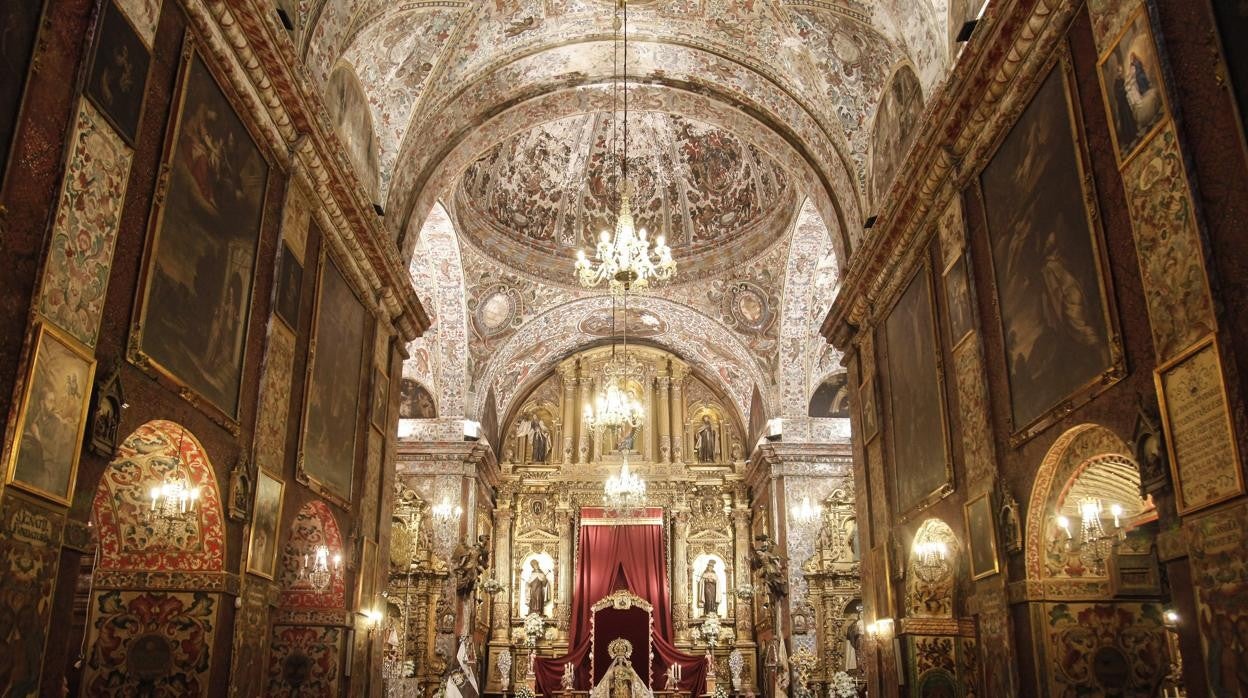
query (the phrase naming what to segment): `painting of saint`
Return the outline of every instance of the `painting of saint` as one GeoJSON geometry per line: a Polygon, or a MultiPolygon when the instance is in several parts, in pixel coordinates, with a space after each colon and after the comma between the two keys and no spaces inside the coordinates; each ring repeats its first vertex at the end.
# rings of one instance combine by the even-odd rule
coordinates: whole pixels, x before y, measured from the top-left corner
{"type": "Polygon", "coordinates": [[[944,273],[944,287],[949,329],[949,342],[956,346],[973,328],[972,311],[966,255],[964,252],[944,273]]]}
{"type": "Polygon", "coordinates": [[[924,267],[909,283],[884,323],[887,352],[887,380],[892,418],[891,425],[893,458],[891,477],[893,510],[903,515],[922,505],[949,483],[950,469],[944,420],[943,386],[937,361],[939,350],[936,337],[929,272],[924,267]]]}
{"type": "Polygon", "coordinates": [[[293,329],[298,328],[301,305],[302,279],[303,270],[302,266],[289,246],[283,242],[280,253],[277,285],[277,294],[275,304],[275,313],[286,325],[293,329]]]}
{"type": "Polygon", "coordinates": [[[362,369],[366,326],[365,309],[332,259],[326,257],[319,288],[314,333],[315,349],[312,356],[307,392],[305,428],[301,454],[303,471],[308,477],[344,500],[350,500],[356,456],[357,417],[360,413],[360,377],[362,369]]]}
{"type": "Polygon", "coordinates": [[[718,434],[709,415],[704,415],[701,420],[701,424],[694,436],[694,450],[697,461],[701,463],[715,463],[718,450],[718,434]]]}
{"type": "Polygon", "coordinates": [[[902,66],[896,72],[881,98],[874,120],[871,137],[871,171],[870,182],[872,203],[878,204],[891,184],[912,142],[923,106],[922,87],[910,67],[902,66]]]}
{"type": "Polygon", "coordinates": [[[95,46],[91,69],[86,88],[87,93],[126,141],[133,146],[138,135],[145,95],[150,57],[147,47],[121,11],[113,2],[106,2],[95,46]]]}
{"type": "Polygon", "coordinates": [[[437,417],[436,406],[432,396],[418,381],[408,378],[403,378],[400,383],[400,418],[409,419],[431,419],[437,417]]]}
{"type": "Polygon", "coordinates": [[[255,496],[247,565],[248,571],[272,579],[275,571],[279,524],[283,499],[284,483],[262,469],[257,469],[258,478],[255,496]]]}
{"type": "Polygon", "coordinates": [[[968,539],[970,543],[970,558],[972,579],[977,580],[997,573],[998,569],[996,538],[996,529],[990,493],[985,493],[965,504],[964,509],[968,539]]]}
{"type": "Polygon", "coordinates": [[[18,429],[11,453],[11,466],[8,479],[67,504],[71,495],[84,431],[95,363],[56,331],[46,325],[40,325],[36,335],[34,352],[26,382],[26,396],[18,418],[18,429]]]}
{"type": "MultiPolygon", "coordinates": [[[[19,114],[31,58],[38,32],[43,3],[38,1],[0,3],[0,168],[7,165],[9,150],[16,132],[19,114]]],[[[4,171],[0,169],[0,182],[4,171]]]]}
{"type": "Polygon", "coordinates": [[[1125,161],[1165,117],[1164,87],[1161,76],[1160,66],[1149,27],[1147,12],[1140,10],[1114,46],[1101,61],[1099,71],[1119,161],[1125,161]]]}
{"type": "Polygon", "coordinates": [[[252,295],[256,251],[263,214],[263,205],[269,165],[199,54],[194,54],[185,68],[180,108],[175,110],[168,189],[149,244],[147,283],[137,326],[139,355],[129,357],[141,366],[150,364],[176,379],[232,419],[236,419],[252,295]]]}
{"type": "Polygon", "coordinates": [[[808,416],[818,418],[849,418],[849,408],[847,384],[849,375],[841,371],[821,383],[812,396],[808,406],[808,416]]]}
{"type": "Polygon", "coordinates": [[[1000,312],[1009,380],[1013,426],[1015,432],[1033,424],[1076,392],[1093,383],[1114,364],[1111,358],[1109,309],[1103,289],[1098,246],[1084,198],[1081,163],[1065,85],[1064,71],[1059,68],[1049,74],[982,174],[981,179],[993,271],[1000,312]]]}

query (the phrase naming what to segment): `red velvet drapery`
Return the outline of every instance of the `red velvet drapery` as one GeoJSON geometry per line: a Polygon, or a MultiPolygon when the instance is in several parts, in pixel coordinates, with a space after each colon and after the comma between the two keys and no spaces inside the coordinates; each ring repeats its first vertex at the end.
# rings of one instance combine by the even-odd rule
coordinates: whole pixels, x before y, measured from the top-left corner
{"type": "MultiPolygon", "coordinates": [[[[607,520],[601,509],[585,508],[582,513],[579,542],[579,560],[573,588],[570,622],[570,647],[567,656],[537,660],[535,669],[538,691],[548,696],[560,689],[560,679],[565,663],[570,662],[576,667],[576,688],[588,690],[597,677],[590,678],[591,606],[617,589],[625,588],[653,605],[653,645],[656,655],[651,676],[653,687],[662,688],[667,667],[678,663],[683,667],[680,688],[697,696],[705,691],[706,663],[703,657],[682,653],[672,642],[674,635],[671,614],[670,587],[667,578],[661,509],[649,509],[630,519],[617,519],[606,525],[596,525],[607,520]]],[[[609,625],[616,616],[599,615],[597,633],[600,642],[609,642],[614,636],[609,625]]],[[[645,666],[634,666],[640,676],[645,677],[645,666]]],[[[606,666],[595,667],[600,675],[606,666]]]]}

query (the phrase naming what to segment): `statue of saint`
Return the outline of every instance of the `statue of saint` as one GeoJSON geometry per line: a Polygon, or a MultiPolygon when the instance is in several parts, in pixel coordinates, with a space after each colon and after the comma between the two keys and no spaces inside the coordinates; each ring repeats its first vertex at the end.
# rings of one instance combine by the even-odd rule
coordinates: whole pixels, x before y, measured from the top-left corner
{"type": "Polygon", "coordinates": [[[716,456],[717,437],[716,432],[709,416],[703,415],[700,429],[695,433],[694,444],[694,450],[698,462],[707,463],[715,462],[716,456]]]}
{"type": "Polygon", "coordinates": [[[545,609],[548,599],[548,583],[545,572],[541,569],[539,561],[535,559],[531,561],[531,575],[527,585],[527,608],[529,614],[545,615],[545,609]]]}
{"type": "Polygon", "coordinates": [[[516,427],[516,434],[517,438],[529,437],[531,444],[531,462],[538,463],[546,463],[550,450],[550,430],[539,415],[529,415],[521,418],[516,427]]]}
{"type": "Polygon", "coordinates": [[[718,576],[715,570],[716,560],[710,559],[700,577],[699,595],[698,595],[700,606],[704,615],[718,612],[718,576]]]}

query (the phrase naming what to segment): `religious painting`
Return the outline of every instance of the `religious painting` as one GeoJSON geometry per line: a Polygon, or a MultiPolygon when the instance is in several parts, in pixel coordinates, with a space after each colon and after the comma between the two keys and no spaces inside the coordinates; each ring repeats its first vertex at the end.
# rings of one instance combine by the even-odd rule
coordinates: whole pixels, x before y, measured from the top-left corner
{"type": "MultiPolygon", "coordinates": [[[[0,3],[0,167],[7,169],[9,151],[16,133],[31,59],[39,30],[44,3],[37,0],[22,1],[0,3]]],[[[4,171],[0,171],[0,182],[3,181],[4,171]]]]}
{"type": "Polygon", "coordinates": [[[284,482],[262,469],[257,469],[257,480],[248,552],[247,571],[269,579],[274,579],[278,542],[278,532],[283,502],[284,482]]]}
{"type": "Polygon", "coordinates": [[[878,206],[895,177],[913,140],[923,108],[923,98],[921,84],[909,66],[901,66],[895,73],[884,92],[876,112],[871,135],[871,173],[870,182],[872,203],[878,206]]]}
{"type": "Polygon", "coordinates": [[[372,374],[369,414],[370,424],[378,430],[384,430],[386,421],[389,392],[389,379],[379,368],[373,367],[372,374]]]}
{"type": "Polygon", "coordinates": [[[946,494],[952,486],[952,473],[945,421],[944,389],[939,358],[940,351],[936,333],[930,271],[925,264],[911,279],[885,320],[887,382],[891,413],[890,430],[892,437],[892,471],[890,480],[893,509],[903,520],[916,511],[946,494]]]}
{"type": "Polygon", "coordinates": [[[380,148],[372,122],[372,109],[365,91],[350,64],[341,63],[331,72],[326,88],[326,107],[338,135],[366,191],[373,196],[377,196],[380,167],[379,154],[380,148]]]}
{"type": "Polygon", "coordinates": [[[1128,23],[1112,47],[1101,59],[1099,66],[1100,81],[1118,161],[1124,163],[1162,122],[1166,116],[1165,92],[1159,60],[1149,26],[1149,19],[1146,11],[1142,6],[1132,21],[1128,23]]]}
{"type": "Polygon", "coordinates": [[[878,434],[879,426],[879,414],[874,376],[869,376],[859,388],[859,395],[861,403],[861,422],[863,433],[864,443],[868,443],[878,434]]]}
{"type": "Polygon", "coordinates": [[[112,1],[105,3],[85,92],[99,108],[103,114],[129,145],[134,146],[140,127],[151,57],[142,39],[118,7],[112,1]]]}
{"type": "Polygon", "coordinates": [[[948,317],[949,339],[952,346],[957,346],[973,329],[973,306],[970,292],[967,256],[964,252],[944,271],[944,284],[946,311],[948,317]]]}
{"type": "Polygon", "coordinates": [[[364,538],[361,553],[361,563],[358,568],[358,577],[356,591],[355,607],[359,613],[365,613],[373,609],[376,599],[376,566],[378,543],[370,538],[364,538]]]}
{"type": "Polygon", "coordinates": [[[841,372],[834,375],[823,382],[815,391],[808,405],[808,416],[818,418],[849,418],[848,384],[848,373],[841,372]]]}
{"type": "MultiPolygon", "coordinates": [[[[520,584],[519,605],[521,617],[526,617],[530,614],[537,613],[545,617],[551,617],[554,609],[553,578],[556,568],[553,557],[545,552],[536,552],[529,555],[522,561],[520,569],[520,584]]],[[[542,500],[535,500],[535,505],[542,500]]]]}
{"type": "Polygon", "coordinates": [[[1015,446],[1055,420],[1054,411],[1080,405],[1125,372],[1104,276],[1103,252],[1093,212],[1094,192],[1085,189],[1083,152],[1077,138],[1080,133],[1067,85],[1067,67],[1053,68],[980,176],[1010,391],[1012,432],[1015,446]]]}
{"type": "Polygon", "coordinates": [[[1224,73],[1233,92],[1241,126],[1241,138],[1248,138],[1248,42],[1243,41],[1243,37],[1248,36],[1248,4],[1229,0],[1212,0],[1211,4],[1220,42],[1221,54],[1225,67],[1224,73]]]}
{"type": "Polygon", "coordinates": [[[325,257],[318,286],[313,335],[315,344],[309,361],[305,416],[299,464],[300,480],[345,502],[350,502],[356,456],[357,420],[361,405],[360,377],[364,360],[364,346],[366,335],[366,310],[331,257],[325,257]]]}
{"type": "Polygon", "coordinates": [[[17,417],[17,426],[11,450],[7,481],[63,504],[69,504],[73,491],[96,365],[89,354],[79,348],[65,335],[47,323],[40,323],[37,328],[25,380],[24,394],[17,417]]]}
{"type": "Polygon", "coordinates": [[[166,197],[157,197],[145,268],[146,282],[140,296],[129,359],[142,368],[156,370],[222,412],[232,425],[237,418],[257,246],[262,225],[264,197],[269,171],[268,163],[201,56],[192,50],[182,68],[178,103],[173,112],[166,159],[169,169],[166,197]]]}
{"type": "Polygon", "coordinates": [[[437,417],[436,405],[431,394],[418,381],[408,378],[403,378],[400,382],[400,418],[409,419],[432,419],[437,417]]]}
{"type": "Polygon", "coordinates": [[[298,328],[301,306],[303,267],[288,244],[283,241],[279,258],[275,310],[276,316],[292,329],[298,328]]]}
{"type": "Polygon", "coordinates": [[[996,574],[999,570],[997,550],[995,521],[990,492],[985,492],[964,504],[964,511],[969,548],[970,568],[972,579],[976,580],[996,574]]]}

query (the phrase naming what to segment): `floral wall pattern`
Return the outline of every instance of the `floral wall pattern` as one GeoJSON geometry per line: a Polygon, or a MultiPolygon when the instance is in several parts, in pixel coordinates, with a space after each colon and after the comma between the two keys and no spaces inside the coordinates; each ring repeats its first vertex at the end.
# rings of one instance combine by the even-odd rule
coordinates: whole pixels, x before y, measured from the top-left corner
{"type": "Polygon", "coordinates": [[[329,587],[323,592],[318,592],[306,581],[300,579],[299,572],[305,561],[313,559],[317,547],[322,545],[328,547],[331,566],[335,554],[342,555],[343,561],[348,557],[337,522],[327,504],[319,500],[313,500],[303,505],[297,513],[291,525],[290,535],[279,562],[280,567],[279,580],[281,587],[280,606],[284,608],[315,609],[331,609],[346,608],[345,581],[345,566],[332,575],[329,587]]]}
{"type": "Polygon", "coordinates": [[[277,626],[270,650],[267,697],[282,698],[301,696],[337,696],[340,679],[340,660],[344,629],[337,627],[299,626],[277,626]]]}

